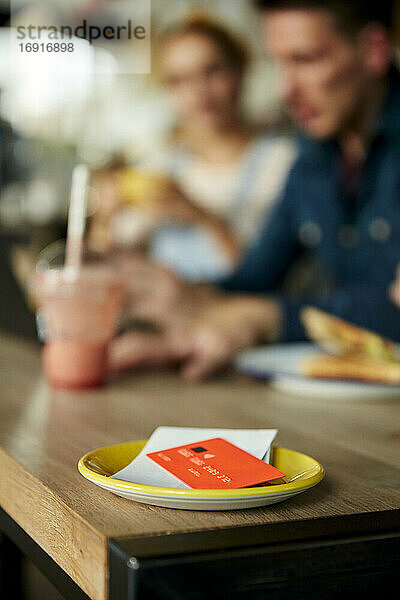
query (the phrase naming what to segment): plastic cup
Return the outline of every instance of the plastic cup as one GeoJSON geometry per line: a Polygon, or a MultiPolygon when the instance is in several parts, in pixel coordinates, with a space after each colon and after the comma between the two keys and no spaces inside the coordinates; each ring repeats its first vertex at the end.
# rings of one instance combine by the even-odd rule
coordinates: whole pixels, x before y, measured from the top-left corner
{"type": "Polygon", "coordinates": [[[117,328],[124,288],[121,280],[105,265],[98,264],[84,265],[77,274],[49,263],[44,267],[39,261],[37,271],[31,281],[31,290],[37,305],[37,320],[39,336],[44,343],[42,358],[45,375],[51,385],[57,388],[78,389],[95,387],[101,385],[107,376],[108,348],[117,328]]]}

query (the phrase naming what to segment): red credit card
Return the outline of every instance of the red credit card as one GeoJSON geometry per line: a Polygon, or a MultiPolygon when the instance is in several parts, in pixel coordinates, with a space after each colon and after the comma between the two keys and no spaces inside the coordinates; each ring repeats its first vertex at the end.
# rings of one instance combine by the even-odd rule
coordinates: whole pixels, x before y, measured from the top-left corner
{"type": "Polygon", "coordinates": [[[149,458],[186,484],[195,489],[232,489],[255,486],[286,476],[282,472],[222,438],[215,438],[147,454],[149,458]]]}

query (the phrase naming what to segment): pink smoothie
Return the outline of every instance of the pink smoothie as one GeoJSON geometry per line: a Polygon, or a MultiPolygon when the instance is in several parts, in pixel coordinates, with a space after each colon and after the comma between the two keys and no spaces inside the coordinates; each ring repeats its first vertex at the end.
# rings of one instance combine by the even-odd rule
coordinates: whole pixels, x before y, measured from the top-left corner
{"type": "Polygon", "coordinates": [[[42,319],[45,324],[45,345],[43,349],[43,366],[47,379],[53,386],[72,389],[98,386],[103,382],[107,374],[108,345],[116,330],[123,289],[121,282],[103,268],[91,268],[82,269],[78,278],[71,279],[61,270],[51,270],[41,273],[36,277],[33,289],[42,319]]]}
{"type": "Polygon", "coordinates": [[[43,367],[47,378],[53,387],[73,389],[80,389],[100,386],[103,382],[107,373],[107,342],[93,342],[81,340],[70,340],[56,339],[45,344],[42,354],[43,362],[43,367]]]}

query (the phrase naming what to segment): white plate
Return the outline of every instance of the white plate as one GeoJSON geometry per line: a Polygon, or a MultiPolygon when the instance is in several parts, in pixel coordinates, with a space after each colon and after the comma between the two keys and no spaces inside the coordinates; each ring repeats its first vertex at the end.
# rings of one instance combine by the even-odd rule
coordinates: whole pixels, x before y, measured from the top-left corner
{"type": "Polygon", "coordinates": [[[377,384],[353,381],[312,379],[300,374],[300,363],[305,357],[315,354],[320,354],[322,350],[310,343],[289,343],[291,344],[273,345],[252,349],[240,353],[236,359],[235,364],[239,371],[256,378],[270,381],[273,387],[287,393],[308,397],[341,400],[354,399],[374,399],[389,398],[400,399],[400,386],[388,384],[377,384]]]}

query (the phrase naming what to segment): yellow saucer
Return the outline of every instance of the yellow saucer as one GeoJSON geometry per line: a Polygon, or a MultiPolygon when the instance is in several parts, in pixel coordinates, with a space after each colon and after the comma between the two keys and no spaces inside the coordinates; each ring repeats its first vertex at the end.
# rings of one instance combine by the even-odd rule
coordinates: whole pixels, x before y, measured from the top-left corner
{"type": "Polygon", "coordinates": [[[287,484],[275,485],[241,489],[219,490],[206,490],[180,489],[160,487],[138,484],[111,478],[111,476],[129,464],[145,446],[147,439],[104,447],[88,453],[79,460],[78,470],[85,478],[99,486],[115,494],[135,501],[164,507],[195,510],[227,510],[247,508],[277,503],[303,492],[319,483],[324,478],[324,470],[321,464],[311,457],[295,451],[283,448],[274,448],[273,455],[273,465],[286,474],[287,484]]]}

